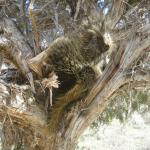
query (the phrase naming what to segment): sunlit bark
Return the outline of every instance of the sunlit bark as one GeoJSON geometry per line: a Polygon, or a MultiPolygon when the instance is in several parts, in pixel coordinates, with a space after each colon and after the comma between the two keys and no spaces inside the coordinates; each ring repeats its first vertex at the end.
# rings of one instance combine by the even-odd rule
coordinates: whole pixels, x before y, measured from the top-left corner
{"type": "MultiPolygon", "coordinates": [[[[145,86],[149,87],[150,71],[143,68],[143,70],[139,67],[134,69],[134,66],[139,59],[144,58],[145,53],[150,50],[150,24],[139,23],[137,19],[138,24],[134,30],[133,25],[131,29],[116,29],[116,25],[123,15],[129,15],[133,12],[133,8],[128,12],[124,13],[125,9],[123,0],[118,0],[113,3],[110,14],[101,19],[100,26],[104,25],[102,34],[109,31],[112,35],[114,49],[107,55],[110,55],[110,60],[101,76],[99,77],[85,98],[75,104],[76,108],[68,112],[64,112],[62,106],[62,116],[65,116],[62,124],[62,118],[56,123],[62,125],[58,128],[54,128],[54,132],[50,129],[51,127],[47,119],[49,114],[44,110],[40,103],[34,103],[30,105],[30,109],[26,108],[23,112],[16,108],[11,107],[11,100],[16,98],[16,93],[21,93],[21,98],[24,102],[28,99],[23,97],[23,95],[36,98],[37,93],[35,93],[34,88],[38,89],[37,83],[41,84],[43,80],[50,78],[43,75],[43,67],[47,62],[48,56],[56,45],[62,42],[68,46],[66,40],[66,36],[57,39],[48,46],[50,47],[33,58],[34,52],[16,26],[8,17],[0,21],[0,30],[2,30],[2,34],[0,34],[0,49],[1,57],[6,59],[15,65],[14,74],[18,69],[22,74],[25,80],[29,81],[30,85],[18,85],[4,82],[7,76],[0,77],[1,80],[0,85],[0,99],[1,103],[0,108],[0,123],[1,121],[5,137],[3,143],[3,148],[9,148],[16,144],[18,144],[17,137],[22,138],[22,143],[26,149],[33,150],[74,150],[76,146],[78,139],[83,132],[94,120],[97,116],[103,112],[114,96],[121,88],[126,86],[130,81],[134,86],[134,88],[142,88],[145,86]],[[28,91],[29,91],[24,93],[21,91],[28,91]],[[31,96],[27,94],[32,93],[31,96]],[[14,94],[12,91],[15,89],[14,94]],[[14,139],[10,137],[14,137],[14,139]]],[[[74,18],[75,21],[79,14],[81,1],[78,1],[74,18]]],[[[39,49],[39,36],[35,40],[37,49],[39,49]]],[[[80,33],[77,37],[82,39],[84,36],[80,33]]],[[[45,92],[47,95],[41,99],[44,100],[47,98],[48,94],[45,92]]],[[[51,103],[53,109],[56,105],[51,102],[51,103]]],[[[17,79],[21,78],[21,75],[18,74],[17,79]]],[[[76,93],[74,94],[78,95],[81,93],[76,93]]],[[[66,104],[61,104],[66,107],[66,104]]],[[[49,86],[46,84],[45,88],[49,86]]],[[[54,114],[53,110],[51,114],[54,114]]]]}

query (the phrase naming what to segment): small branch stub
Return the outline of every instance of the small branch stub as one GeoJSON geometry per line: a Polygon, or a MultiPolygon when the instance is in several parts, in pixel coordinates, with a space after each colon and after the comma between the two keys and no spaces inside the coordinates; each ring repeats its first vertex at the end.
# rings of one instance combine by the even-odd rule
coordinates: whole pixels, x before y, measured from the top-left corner
{"type": "Polygon", "coordinates": [[[59,86],[59,81],[57,80],[58,78],[58,76],[53,72],[49,74],[49,78],[45,78],[42,80],[42,84],[44,88],[48,88],[50,93],[50,99],[49,103],[48,102],[46,107],[47,109],[48,105],[49,104],[52,106],[52,88],[58,88],[59,86]]]}

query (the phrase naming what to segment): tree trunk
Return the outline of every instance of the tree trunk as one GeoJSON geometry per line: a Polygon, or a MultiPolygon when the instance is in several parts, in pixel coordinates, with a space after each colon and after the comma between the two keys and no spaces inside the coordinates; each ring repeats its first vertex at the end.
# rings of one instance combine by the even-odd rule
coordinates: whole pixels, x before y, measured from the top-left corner
{"type": "MultiPolygon", "coordinates": [[[[0,122],[2,122],[2,145],[5,150],[10,149],[43,150],[75,150],[79,138],[84,131],[94,120],[97,116],[101,114],[117,93],[119,89],[125,86],[129,83],[135,84],[135,86],[143,86],[143,82],[149,85],[150,73],[148,69],[142,68],[134,68],[134,66],[139,60],[144,58],[144,56],[148,59],[150,58],[144,54],[150,49],[150,23],[137,26],[135,30],[131,29],[127,30],[129,32],[113,31],[113,38],[115,42],[112,52],[110,52],[111,58],[104,71],[91,88],[87,95],[83,92],[84,90],[82,83],[78,81],[75,86],[64,95],[69,99],[67,104],[65,99],[61,106],[59,101],[63,100],[60,98],[58,102],[53,103],[48,114],[48,109],[43,108],[45,103],[51,103],[48,98],[52,96],[48,90],[52,90],[53,87],[57,87],[59,83],[56,76],[50,76],[53,70],[48,70],[48,75],[46,71],[50,65],[49,56],[52,51],[56,52],[58,48],[62,49],[65,47],[70,47],[73,49],[79,46],[82,50],[86,50],[90,47],[94,52],[95,48],[93,46],[101,36],[95,38],[97,31],[88,29],[88,33],[92,34],[94,38],[88,37],[89,34],[78,34],[78,36],[72,35],[72,42],[69,37],[62,37],[52,42],[48,49],[33,57],[33,52],[30,46],[28,45],[23,36],[18,30],[15,25],[11,20],[4,18],[0,23],[0,31],[2,27],[2,30],[7,33],[0,32],[0,52],[2,56],[12,62],[15,66],[13,69],[11,68],[2,71],[0,78],[0,122]],[[73,93],[75,99],[71,99],[67,94],[75,87],[80,92],[76,93],[73,93]],[[15,99],[19,104],[20,100],[25,105],[16,104],[15,99]],[[75,46],[74,42],[74,38],[78,40],[78,42],[75,46]],[[68,111],[67,109],[67,105],[72,104],[68,111]],[[118,41],[115,41],[118,37],[123,38],[118,41]],[[84,35],[88,38],[83,40],[84,35]],[[31,86],[28,85],[27,78],[31,86]],[[5,22],[5,26],[1,25],[5,22]],[[51,124],[53,120],[55,124],[51,124]],[[80,96],[83,94],[87,96],[80,96]],[[15,73],[19,70],[19,73],[15,73]],[[35,94],[35,88],[37,92],[35,94]],[[60,106],[58,109],[57,105],[60,106]]],[[[115,28],[116,24],[120,19],[123,13],[122,0],[119,0],[114,2],[111,12],[105,19],[106,23],[105,27],[108,32],[115,28]]],[[[102,48],[106,47],[104,41],[99,44],[100,50],[104,52],[102,48]]],[[[72,65],[75,66],[77,62],[80,68],[85,62],[78,63],[78,60],[72,65]]],[[[36,48],[39,48],[39,37],[37,37],[36,44],[36,48]]],[[[123,14],[130,17],[130,13],[134,12],[134,9],[127,14],[123,14]]],[[[87,76],[86,79],[89,81],[91,77],[87,76]]],[[[79,15],[77,10],[75,18],[79,15]]]]}

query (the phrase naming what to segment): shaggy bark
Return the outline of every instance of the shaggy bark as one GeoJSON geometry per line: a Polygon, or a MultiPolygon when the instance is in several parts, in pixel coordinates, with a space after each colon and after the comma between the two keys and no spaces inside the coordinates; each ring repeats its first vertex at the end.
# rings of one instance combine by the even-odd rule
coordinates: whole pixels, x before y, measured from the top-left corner
{"type": "MultiPolygon", "coordinates": [[[[107,65],[102,75],[97,80],[94,85],[90,90],[86,97],[79,97],[83,89],[80,90],[81,86],[77,89],[81,92],[73,93],[77,96],[77,100],[73,105],[70,110],[63,110],[68,104],[64,100],[61,109],[61,111],[56,109],[53,111],[55,107],[55,102],[51,109],[53,115],[61,113],[62,118],[58,117],[55,127],[52,127],[47,120],[49,114],[45,112],[41,101],[31,103],[30,107],[26,107],[24,112],[21,111],[12,107],[14,102],[12,100],[16,98],[16,93],[20,93],[20,98],[30,102],[31,98],[35,99],[38,98],[44,101],[48,97],[49,93],[41,86],[42,80],[47,81],[52,78],[46,74],[46,64],[50,65],[47,60],[52,51],[57,50],[55,46],[61,46],[61,42],[70,48],[70,44],[65,37],[59,38],[50,45],[48,49],[33,57],[34,52],[33,52],[22,34],[18,30],[13,22],[6,18],[0,22],[1,27],[0,38],[0,52],[2,56],[12,62],[17,67],[12,70],[4,72],[4,70],[0,76],[0,99],[1,103],[0,108],[0,122],[2,122],[3,131],[8,131],[3,133],[4,135],[3,147],[7,149],[15,145],[23,145],[25,149],[34,150],[74,150],[76,146],[79,137],[98,115],[105,109],[119,89],[131,82],[134,86],[134,88],[137,88],[145,86],[149,86],[150,73],[149,70],[137,68],[133,69],[135,64],[144,56],[145,52],[150,51],[150,23],[137,26],[135,30],[131,29],[132,33],[113,31],[115,44],[115,50],[112,50],[111,55],[111,60],[107,65]],[[11,79],[9,73],[15,73],[15,83],[21,83],[20,78],[27,81],[25,77],[28,77],[31,87],[26,84],[26,86],[20,85],[13,85],[7,81],[12,82],[14,78],[11,79]],[[127,37],[122,40],[115,41],[117,36],[122,37],[127,37]],[[38,92],[33,94],[34,86],[38,92]],[[39,96],[41,91],[43,92],[41,97],[39,96]],[[15,72],[21,71],[21,74],[15,72]],[[34,74],[34,82],[33,80],[33,76],[34,74]]],[[[107,31],[113,30],[122,16],[123,12],[122,5],[124,5],[121,0],[114,2],[110,15],[101,20],[106,22],[105,27],[107,31]]],[[[50,88],[59,86],[58,85],[56,77],[52,85],[46,82],[44,86],[50,88]]],[[[78,15],[80,6],[78,4],[74,18],[75,20],[78,15]]],[[[84,47],[89,47],[92,45],[88,44],[93,40],[84,42],[84,47]]],[[[84,36],[80,33],[77,37],[71,39],[82,38],[84,36]]],[[[39,48],[39,42],[37,39],[36,48],[39,48]]],[[[50,67],[49,73],[52,71],[50,67]]],[[[125,16],[130,14],[124,14],[125,16]]],[[[72,103],[72,100],[68,101],[72,103]]],[[[78,87],[76,83],[76,87],[78,87]]]]}

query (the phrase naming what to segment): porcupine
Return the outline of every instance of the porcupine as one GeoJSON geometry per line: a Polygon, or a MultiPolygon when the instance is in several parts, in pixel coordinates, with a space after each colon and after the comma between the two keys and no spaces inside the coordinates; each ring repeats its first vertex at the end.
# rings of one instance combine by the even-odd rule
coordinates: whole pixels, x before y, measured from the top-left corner
{"type": "MultiPolygon", "coordinates": [[[[100,31],[94,28],[95,29],[86,28],[82,29],[78,32],[72,33],[71,35],[67,35],[59,38],[54,41],[49,47],[46,51],[46,52],[42,57],[42,55],[38,58],[44,58],[44,64],[50,64],[51,68],[53,68],[52,70],[58,75],[58,79],[60,82],[60,86],[58,90],[54,91],[53,99],[57,99],[58,100],[54,100],[54,104],[52,108],[50,113],[49,126],[52,131],[55,131],[55,129],[58,129],[58,125],[64,110],[67,105],[80,97],[82,97],[81,95],[86,92],[92,86],[96,79],[96,73],[94,69],[94,67],[99,61],[101,54],[102,54],[107,51],[109,47],[104,41],[103,37],[100,32],[100,31]]],[[[47,76],[47,74],[45,74],[45,69],[43,72],[43,64],[36,64],[38,67],[37,71],[38,70],[42,76],[47,76]]]]}

